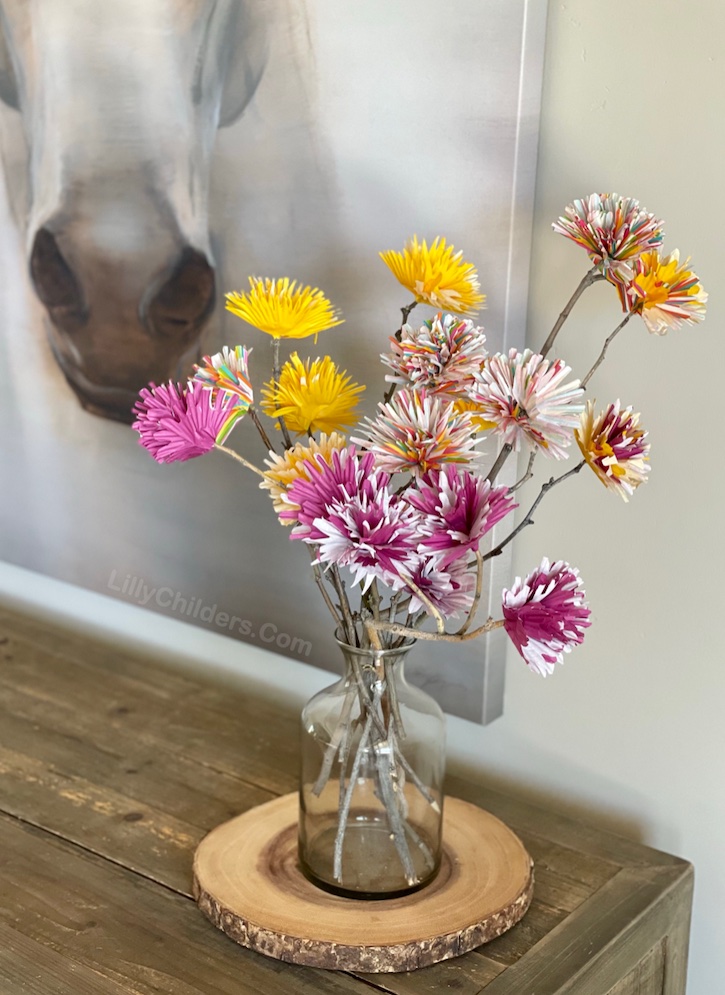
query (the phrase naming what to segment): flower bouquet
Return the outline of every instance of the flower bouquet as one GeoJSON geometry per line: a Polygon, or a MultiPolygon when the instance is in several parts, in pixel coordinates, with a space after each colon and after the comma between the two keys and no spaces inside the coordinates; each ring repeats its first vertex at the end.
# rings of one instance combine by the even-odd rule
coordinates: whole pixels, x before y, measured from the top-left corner
{"type": "Polygon", "coordinates": [[[416,640],[464,642],[503,626],[528,667],[545,677],[583,637],[591,618],[577,570],[564,561],[546,559],[502,592],[500,618],[478,619],[486,564],[532,522],[533,513],[549,491],[588,467],[603,485],[626,501],[647,477],[650,450],[637,413],[617,400],[598,408],[584,393],[613,340],[636,315],[655,336],[704,317],[706,296],[688,261],[662,254],[663,224],[631,198],[594,194],[569,206],[552,228],[586,250],[591,263],[538,353],[526,349],[488,355],[484,330],[473,321],[484,302],[475,268],[441,237],[429,244],[414,237],[402,251],[381,252],[383,262],[412,296],[381,357],[389,386],[374,418],[357,421],[356,408],[362,389],[328,357],[302,359],[295,351],[281,364],[280,340],[306,338],[341,324],[341,317],[321,291],[284,279],[250,278],[250,290],[227,295],[227,309],[272,338],[271,377],[257,402],[248,371],[249,349],[240,345],[204,358],[187,384],[149,385],[135,406],[140,442],[159,463],[187,460],[217,450],[258,475],[291,539],[308,547],[312,576],[331,615],[347,668],[341,682],[312,699],[303,713],[300,858],[304,873],[323,887],[346,894],[374,896],[400,894],[421,887],[435,874],[440,856],[444,721],[436,702],[404,681],[403,659],[416,640]],[[598,280],[614,286],[624,313],[588,373],[576,380],[562,358],[549,358],[558,334],[582,293],[598,280]],[[578,460],[561,474],[546,475],[528,509],[498,542],[491,542],[492,527],[513,515],[517,493],[533,476],[537,458],[562,462],[578,449],[578,460]],[[264,444],[264,466],[256,466],[225,445],[236,423],[249,415],[264,444]],[[496,483],[506,459],[524,449],[529,457],[521,478],[510,487],[496,483]],[[410,321],[412,311],[420,304],[432,306],[434,313],[420,323],[410,321]]]}

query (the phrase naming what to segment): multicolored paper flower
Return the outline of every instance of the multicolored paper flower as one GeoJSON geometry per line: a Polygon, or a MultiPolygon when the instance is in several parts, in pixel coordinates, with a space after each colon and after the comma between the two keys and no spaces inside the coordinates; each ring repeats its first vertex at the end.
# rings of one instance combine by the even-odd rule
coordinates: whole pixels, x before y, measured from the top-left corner
{"type": "Polygon", "coordinates": [[[289,431],[298,434],[308,434],[318,431],[331,433],[354,424],[357,419],[355,411],[364,387],[354,383],[345,371],[340,372],[329,356],[303,362],[295,352],[282,367],[278,383],[264,385],[262,408],[266,414],[275,419],[283,418],[289,431]]]}
{"type": "Polygon", "coordinates": [[[139,433],[141,443],[158,463],[185,461],[205,454],[225,440],[243,413],[237,405],[236,396],[205,390],[200,383],[191,381],[185,386],[171,382],[158,386],[152,384],[142,389],[133,409],[136,419],[131,427],[139,433]]]}
{"type": "Polygon", "coordinates": [[[472,384],[475,374],[479,372],[487,354],[485,347],[486,336],[482,327],[474,326],[472,321],[439,312],[433,319],[426,321],[417,329],[408,324],[402,326],[400,341],[393,337],[390,340],[392,352],[380,355],[383,363],[392,369],[395,375],[386,375],[387,381],[426,390],[431,394],[438,394],[450,400],[463,397],[472,384]]]}
{"type": "Polygon", "coordinates": [[[681,265],[677,249],[665,258],[656,250],[642,254],[637,261],[634,277],[627,290],[626,308],[640,314],[649,332],[658,335],[664,335],[668,330],[704,320],[708,295],[703,289],[696,274],[688,268],[689,258],[681,265]]]}
{"type": "Polygon", "coordinates": [[[495,423],[495,431],[517,451],[524,441],[557,459],[567,458],[566,449],[572,442],[572,431],[584,406],[579,401],[583,393],[578,380],[563,383],[571,369],[561,360],[549,361],[527,349],[522,353],[513,348],[507,354],[496,354],[487,360],[469,395],[483,418],[495,423]]]}
{"type": "Polygon", "coordinates": [[[640,254],[659,245],[664,237],[663,222],[640,207],[637,199],[621,197],[617,193],[605,194],[594,193],[583,199],[574,201],[566,207],[564,215],[551,225],[554,231],[569,238],[586,250],[591,260],[607,278],[616,285],[624,285],[632,280],[634,263],[640,254]]]}
{"type": "Polygon", "coordinates": [[[304,338],[314,334],[316,342],[319,332],[339,325],[344,321],[320,289],[302,285],[286,277],[276,279],[249,277],[250,290],[246,292],[234,292],[226,294],[226,308],[254,327],[274,337],[281,338],[304,338]]]}
{"type": "Polygon", "coordinates": [[[311,437],[306,443],[300,442],[284,452],[282,456],[272,453],[265,463],[268,468],[259,487],[268,490],[281,524],[289,526],[297,522],[296,513],[292,517],[288,512],[297,510],[288,499],[288,492],[293,483],[300,478],[310,480],[313,468],[320,459],[327,464],[331,464],[333,453],[340,453],[348,446],[345,437],[339,433],[333,433],[328,436],[322,433],[317,441],[311,437]]]}
{"type": "Polygon", "coordinates": [[[421,530],[423,534],[421,548],[439,554],[440,567],[447,570],[452,563],[470,552],[476,552],[484,535],[509,512],[517,507],[506,486],[494,487],[486,480],[463,469],[449,465],[442,470],[429,472],[417,484],[404,492],[403,498],[422,514],[421,530]]]}
{"type": "MultiPolygon", "coordinates": [[[[470,569],[464,559],[459,559],[443,567],[440,556],[433,554],[419,555],[414,570],[409,574],[409,578],[434,607],[446,618],[458,617],[462,613],[467,613],[473,602],[475,590],[475,572],[470,569]]],[[[411,589],[412,595],[409,608],[412,613],[427,607],[411,589]]]]}
{"type": "Polygon", "coordinates": [[[388,472],[407,472],[419,477],[431,470],[436,470],[448,463],[469,463],[477,456],[470,413],[456,411],[454,403],[428,394],[424,391],[405,389],[395,395],[389,404],[379,403],[379,415],[374,421],[366,417],[369,434],[367,439],[355,438],[351,440],[374,454],[376,466],[388,472]]]}
{"type": "Polygon", "coordinates": [[[453,246],[447,244],[445,238],[437,237],[429,248],[425,240],[421,244],[415,235],[406,244],[402,252],[391,250],[380,253],[380,257],[400,283],[414,295],[416,301],[459,315],[474,315],[484,306],[485,295],[481,294],[477,272],[473,265],[463,260],[461,251],[456,253],[453,246]]]}
{"type": "Polygon", "coordinates": [[[575,432],[576,440],[585,460],[603,484],[627,501],[637,487],[647,479],[650,446],[645,441],[647,433],[638,427],[640,414],[634,414],[631,408],[622,410],[619,399],[595,417],[593,401],[589,401],[581,417],[580,426],[575,432]]]}
{"type": "Polygon", "coordinates": [[[585,595],[578,572],[562,560],[551,564],[545,557],[539,566],[523,580],[517,576],[511,589],[503,591],[504,628],[524,660],[534,671],[544,677],[553,672],[556,663],[563,663],[563,655],[583,641],[585,628],[590,625],[590,611],[584,600],[585,595]]]}
{"type": "Polygon", "coordinates": [[[204,356],[202,364],[195,364],[194,379],[208,389],[223,391],[236,397],[236,406],[246,412],[253,402],[253,391],[248,370],[248,360],[251,350],[238,344],[234,349],[224,346],[221,351],[212,356],[204,356]]]}

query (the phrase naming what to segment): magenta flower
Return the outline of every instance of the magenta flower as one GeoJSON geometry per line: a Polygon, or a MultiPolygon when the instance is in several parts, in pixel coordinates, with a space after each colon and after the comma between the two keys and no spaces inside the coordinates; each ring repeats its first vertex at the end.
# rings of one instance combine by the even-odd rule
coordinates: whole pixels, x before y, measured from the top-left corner
{"type": "Polygon", "coordinates": [[[400,341],[391,337],[391,353],[381,355],[382,362],[391,368],[395,375],[386,375],[386,380],[442,396],[449,400],[464,398],[487,354],[485,347],[486,337],[482,327],[474,326],[472,321],[439,312],[433,319],[426,321],[417,329],[408,324],[402,327],[400,341]]]}
{"type": "Polygon", "coordinates": [[[440,553],[440,565],[444,570],[469,551],[476,552],[484,535],[510,511],[517,507],[505,486],[493,488],[489,482],[472,474],[467,470],[449,465],[443,470],[426,474],[418,484],[404,492],[404,498],[424,516],[420,527],[424,534],[420,548],[440,553]]]}
{"type": "Polygon", "coordinates": [[[622,409],[619,399],[595,416],[594,402],[590,400],[587,405],[575,434],[577,442],[586,462],[605,486],[621,496],[626,503],[640,484],[646,481],[649,470],[650,445],[645,441],[648,433],[639,427],[639,415],[630,408],[622,409]]]}
{"type": "Polygon", "coordinates": [[[438,469],[448,463],[469,463],[476,457],[474,431],[470,413],[455,411],[455,403],[429,395],[424,391],[407,389],[399,392],[389,404],[379,403],[379,415],[374,422],[366,418],[369,429],[369,439],[355,438],[351,440],[374,454],[376,467],[390,473],[407,471],[418,478],[430,470],[438,469]]]}
{"type": "MultiPolygon", "coordinates": [[[[280,521],[296,523],[290,538],[315,541],[323,537],[315,525],[316,518],[324,518],[328,508],[338,502],[348,500],[359,493],[365,481],[374,471],[374,457],[370,454],[359,454],[352,445],[343,449],[333,451],[329,462],[318,453],[314,460],[304,460],[303,465],[306,476],[300,476],[291,483],[285,495],[285,504],[289,507],[279,512],[280,521]]],[[[390,479],[386,475],[385,484],[390,479]]]]}
{"type": "Polygon", "coordinates": [[[540,566],[523,581],[517,576],[511,589],[503,591],[504,628],[526,663],[536,672],[545,677],[554,670],[555,664],[563,662],[563,655],[582,642],[584,637],[583,629],[590,625],[590,612],[584,601],[584,594],[578,572],[562,560],[551,564],[545,557],[540,566]]]}
{"type": "Polygon", "coordinates": [[[388,475],[377,471],[366,477],[357,493],[336,501],[327,507],[323,515],[315,519],[306,541],[319,546],[318,562],[347,567],[354,573],[353,584],[362,583],[362,590],[366,591],[374,579],[378,578],[393,589],[400,589],[404,583],[399,572],[409,576],[415,564],[417,546],[419,538],[417,516],[413,510],[387,489],[388,475]]]}
{"type": "Polygon", "coordinates": [[[663,239],[663,222],[641,208],[635,199],[621,197],[617,194],[598,194],[594,193],[581,200],[574,200],[565,210],[565,215],[552,225],[554,231],[569,238],[586,250],[591,260],[610,281],[620,288],[632,280],[634,264],[641,253],[657,247],[663,239]]]}
{"type": "MultiPolygon", "coordinates": [[[[444,568],[439,555],[435,554],[419,555],[414,569],[408,576],[420,591],[445,618],[456,617],[462,613],[467,613],[472,604],[475,590],[475,571],[472,571],[464,559],[459,558],[444,568]]],[[[414,593],[408,610],[414,612],[427,608],[414,593]]]]}
{"type": "Polygon", "coordinates": [[[518,451],[524,441],[557,459],[567,458],[565,447],[569,446],[573,438],[572,431],[576,426],[583,407],[579,400],[583,392],[578,380],[563,382],[571,370],[562,360],[549,361],[527,349],[522,354],[513,347],[508,354],[496,354],[487,361],[469,395],[481,416],[492,423],[505,442],[518,451]]]}
{"type": "Polygon", "coordinates": [[[157,387],[154,383],[142,389],[133,409],[136,419],[132,426],[139,434],[141,443],[159,463],[184,461],[203,455],[225,439],[242,413],[236,406],[236,399],[232,396],[214,395],[192,380],[185,386],[171,382],[157,387]]]}

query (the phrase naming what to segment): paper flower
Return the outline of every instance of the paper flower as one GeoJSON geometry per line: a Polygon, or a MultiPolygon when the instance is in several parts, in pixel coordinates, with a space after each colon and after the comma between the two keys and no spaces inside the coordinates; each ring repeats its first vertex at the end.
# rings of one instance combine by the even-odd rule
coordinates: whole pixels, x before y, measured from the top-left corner
{"type": "Polygon", "coordinates": [[[598,194],[594,193],[581,200],[574,200],[565,210],[565,215],[552,225],[554,231],[569,238],[586,250],[591,260],[609,280],[617,285],[625,284],[632,280],[634,263],[640,254],[659,245],[663,238],[663,222],[641,208],[638,201],[632,198],[621,197],[617,194],[598,194]]]}
{"type": "Polygon", "coordinates": [[[354,424],[356,420],[355,410],[359,400],[358,395],[366,388],[353,382],[345,371],[340,372],[329,356],[303,362],[295,352],[283,366],[277,385],[267,384],[263,393],[262,409],[272,418],[283,418],[289,431],[298,434],[307,434],[318,431],[329,433],[354,424]]]}
{"type": "Polygon", "coordinates": [[[322,432],[318,441],[311,438],[305,443],[299,442],[281,456],[270,452],[270,459],[265,461],[267,468],[259,488],[268,490],[272,499],[274,508],[282,525],[293,525],[296,521],[296,515],[292,516],[288,513],[295,510],[287,497],[288,490],[295,481],[301,478],[309,480],[318,459],[330,465],[333,452],[340,452],[346,448],[346,439],[342,434],[334,433],[328,436],[322,432]]]}
{"type": "Polygon", "coordinates": [[[517,451],[524,441],[557,459],[567,458],[566,448],[572,443],[571,430],[576,426],[583,407],[579,400],[583,392],[578,380],[563,383],[571,369],[561,360],[549,361],[527,349],[522,353],[513,348],[507,354],[496,354],[487,360],[469,395],[482,417],[494,423],[496,432],[517,451]]]}
{"type": "MultiPolygon", "coordinates": [[[[440,556],[433,554],[419,556],[414,569],[409,577],[421,592],[445,618],[452,618],[468,611],[472,604],[475,591],[475,572],[470,569],[464,559],[459,559],[443,568],[440,556]]],[[[416,612],[426,607],[413,591],[409,607],[410,612],[416,612]]]]}
{"type": "Polygon", "coordinates": [[[462,250],[456,253],[452,245],[447,245],[445,238],[436,238],[429,248],[425,240],[421,244],[414,235],[406,244],[402,252],[391,250],[380,253],[380,257],[400,283],[414,295],[416,301],[459,315],[473,315],[484,305],[485,295],[479,293],[480,287],[475,267],[462,259],[462,250]]]}
{"type": "Polygon", "coordinates": [[[468,463],[477,456],[470,414],[455,412],[454,403],[429,395],[424,391],[407,390],[399,391],[388,404],[380,402],[378,417],[373,421],[366,417],[369,433],[368,439],[353,438],[352,441],[373,453],[378,467],[389,472],[408,472],[419,477],[431,470],[439,469],[447,463],[468,463]]]}
{"type": "Polygon", "coordinates": [[[379,579],[394,590],[404,587],[401,573],[409,575],[415,563],[418,534],[417,517],[412,509],[388,490],[388,474],[377,471],[366,477],[358,491],[328,506],[323,517],[316,519],[314,524],[320,536],[314,540],[319,550],[317,561],[349,568],[353,573],[353,584],[361,583],[363,592],[367,590],[374,579],[379,579]]]}
{"type": "Polygon", "coordinates": [[[486,355],[484,330],[466,319],[460,319],[453,315],[439,313],[431,320],[426,321],[417,329],[408,324],[402,327],[400,341],[391,337],[391,353],[381,355],[382,362],[391,368],[395,375],[386,375],[386,380],[420,389],[452,399],[465,396],[473,381],[474,374],[480,371],[486,355]]]}
{"type": "Polygon", "coordinates": [[[663,258],[657,250],[642,254],[637,261],[634,277],[628,288],[626,305],[632,311],[640,314],[649,332],[658,335],[663,335],[670,329],[676,329],[682,325],[702,321],[705,315],[708,296],[701,286],[697,275],[688,268],[689,258],[680,266],[678,250],[663,258]]]}
{"type": "Polygon", "coordinates": [[[524,581],[517,577],[511,589],[503,591],[504,628],[524,660],[534,671],[544,677],[553,672],[556,663],[563,663],[563,655],[583,641],[585,628],[590,625],[590,612],[584,600],[585,595],[578,572],[562,560],[551,564],[545,557],[538,568],[528,575],[524,581]]]}
{"type": "Polygon", "coordinates": [[[234,395],[236,399],[236,406],[245,413],[253,402],[253,392],[248,371],[248,360],[251,350],[239,345],[232,349],[225,345],[221,352],[203,358],[202,364],[195,365],[194,379],[208,389],[223,391],[227,394],[234,395]]]}
{"type": "Polygon", "coordinates": [[[141,390],[133,409],[136,419],[132,426],[139,434],[141,443],[159,464],[183,461],[203,455],[225,440],[236,422],[243,415],[233,395],[215,394],[203,388],[199,383],[191,381],[185,386],[171,382],[158,386],[152,384],[141,390]]]}
{"type": "Polygon", "coordinates": [[[226,295],[226,308],[254,327],[274,337],[283,338],[304,338],[314,334],[315,340],[320,332],[340,324],[344,321],[320,289],[300,285],[286,277],[277,279],[249,277],[250,290],[246,292],[233,292],[226,295]]]}
{"type": "Polygon", "coordinates": [[[468,553],[477,551],[484,535],[510,511],[517,507],[505,486],[492,488],[490,483],[466,470],[453,466],[448,466],[443,470],[426,474],[417,484],[404,492],[403,498],[420,512],[423,518],[421,529],[424,534],[420,547],[440,554],[440,566],[445,570],[456,560],[468,553]]]}
{"type": "Polygon", "coordinates": [[[291,538],[316,542],[322,535],[317,528],[316,521],[325,516],[329,507],[359,492],[365,479],[374,473],[374,458],[372,454],[359,454],[353,444],[343,449],[332,451],[328,460],[317,458],[306,463],[304,476],[300,475],[288,487],[286,497],[286,508],[280,512],[280,519],[296,522],[291,538]]]}
{"type": "Polygon", "coordinates": [[[619,399],[596,417],[594,413],[594,401],[589,401],[581,417],[580,426],[575,432],[576,441],[587,463],[605,486],[614,491],[627,501],[637,487],[647,479],[650,446],[645,441],[647,433],[638,427],[639,414],[633,414],[631,407],[621,411],[619,399]]]}

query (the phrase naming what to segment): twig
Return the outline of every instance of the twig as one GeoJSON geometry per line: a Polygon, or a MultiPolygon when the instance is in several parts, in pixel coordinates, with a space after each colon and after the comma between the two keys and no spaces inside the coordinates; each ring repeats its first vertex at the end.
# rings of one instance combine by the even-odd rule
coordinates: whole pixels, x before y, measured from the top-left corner
{"type": "Polygon", "coordinates": [[[430,600],[411,579],[401,573],[400,574],[406,585],[410,588],[425,607],[427,611],[435,620],[438,632],[441,633],[445,632],[445,621],[441,613],[430,600]]]}
{"type": "Polygon", "coordinates": [[[407,627],[397,623],[385,622],[373,623],[377,629],[393,634],[406,636],[427,641],[461,642],[470,640],[504,625],[504,619],[496,620],[489,618],[483,625],[462,635],[457,633],[446,633],[430,632],[407,627]]]}
{"type": "Polygon", "coordinates": [[[337,611],[324,585],[324,579],[318,563],[315,562],[316,556],[316,548],[309,544],[308,548],[312,561],[312,565],[315,581],[327,606],[335,621],[337,627],[343,628],[344,624],[344,620],[337,611]]]}
{"type": "Polygon", "coordinates": [[[600,280],[607,279],[604,275],[599,272],[597,266],[593,266],[583,278],[570,299],[559,316],[554,326],[548,336],[540,352],[541,356],[546,356],[552,347],[557,335],[579,298],[589,286],[600,280]]]}
{"type": "Polygon", "coordinates": [[[594,364],[581,382],[580,386],[584,389],[595,372],[604,360],[609,344],[628,322],[634,313],[630,311],[615,329],[606,339],[600,354],[598,358],[594,364]]]}
{"type": "Polygon", "coordinates": [[[459,630],[457,630],[459,634],[465,634],[468,630],[476,613],[480,600],[482,588],[483,566],[483,558],[480,551],[476,551],[477,572],[476,577],[476,585],[474,598],[467,616],[459,630]]]}
{"type": "MultiPolygon", "coordinates": [[[[401,325],[396,331],[394,336],[396,341],[400,342],[402,335],[402,331],[403,327],[407,322],[411,312],[416,306],[418,302],[415,300],[408,305],[401,308],[401,312],[402,318],[401,325]]],[[[383,399],[383,403],[387,404],[392,398],[398,384],[393,382],[388,390],[385,394],[383,399]]]]}
{"type": "Polygon", "coordinates": [[[358,643],[357,635],[345,589],[345,585],[341,578],[337,565],[333,565],[330,569],[333,580],[338,596],[340,608],[344,619],[346,636],[348,644],[355,647],[358,643]]]}
{"type": "Polygon", "coordinates": [[[539,450],[535,449],[530,453],[526,471],[524,475],[514,484],[508,488],[508,493],[511,494],[513,493],[527,482],[533,475],[533,465],[539,450]]]}
{"type": "Polygon", "coordinates": [[[505,443],[498,454],[495,461],[486,478],[487,481],[492,484],[495,480],[498,474],[511,453],[513,448],[511,444],[505,443]]]}
{"type": "Polygon", "coordinates": [[[533,524],[532,515],[545,495],[550,490],[555,486],[572,476],[580,472],[586,461],[583,460],[569,471],[557,478],[552,478],[547,482],[542,485],[538,495],[528,512],[515,529],[499,544],[483,556],[484,561],[500,554],[505,547],[527,526],[533,524]]]}
{"type": "MultiPolygon", "coordinates": [[[[280,376],[280,360],[279,356],[280,340],[278,336],[272,336],[273,360],[272,395],[277,405],[277,386],[280,376]]],[[[285,443],[287,449],[292,448],[292,441],[283,418],[278,416],[278,423],[282,433],[285,443]]]]}
{"type": "Polygon", "coordinates": [[[363,756],[367,746],[373,721],[372,712],[368,712],[366,720],[350,773],[349,783],[339,810],[338,828],[335,841],[333,875],[338,882],[342,883],[342,851],[351,802],[363,756]]]}
{"type": "Polygon", "coordinates": [[[276,451],[269,438],[260,420],[253,404],[248,410],[250,416],[258,431],[267,450],[274,453],[276,451]]]}
{"type": "Polygon", "coordinates": [[[354,685],[350,685],[347,690],[338,722],[325,752],[319,775],[312,789],[313,794],[319,797],[328,782],[335,756],[348,727],[353,704],[357,695],[357,690],[354,685]]]}
{"type": "Polygon", "coordinates": [[[252,464],[243,457],[230,448],[218,443],[214,443],[214,448],[239,462],[247,468],[251,470],[259,476],[264,477],[264,472],[252,464]]]}

